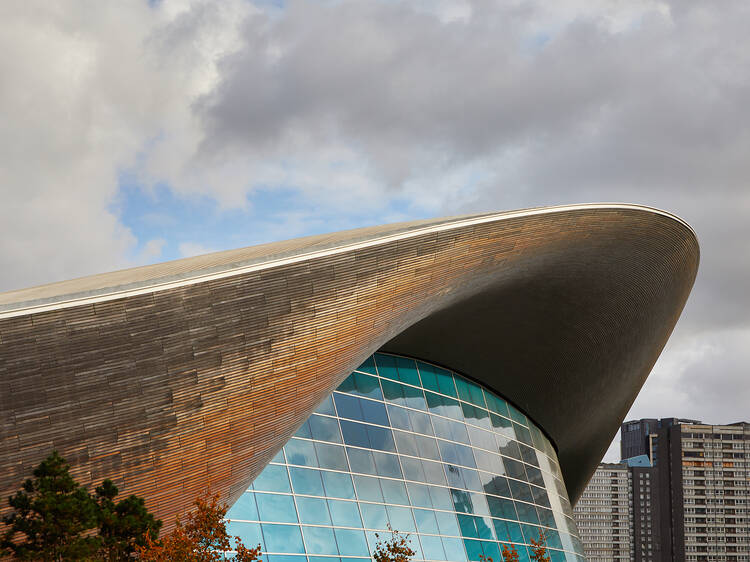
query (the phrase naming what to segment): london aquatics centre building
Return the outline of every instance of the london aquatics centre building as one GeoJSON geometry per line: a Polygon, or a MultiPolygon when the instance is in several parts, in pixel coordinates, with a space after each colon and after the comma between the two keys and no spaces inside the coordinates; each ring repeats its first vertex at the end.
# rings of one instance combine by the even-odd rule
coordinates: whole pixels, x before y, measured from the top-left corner
{"type": "Polygon", "coordinates": [[[524,561],[530,539],[544,532],[554,560],[583,560],[582,548],[570,510],[608,446],[675,326],[692,286],[700,259],[696,235],[684,221],[664,211],[627,204],[592,204],[545,208],[418,221],[340,232],[222,252],[0,294],[0,497],[6,498],[54,448],[70,462],[77,480],[91,487],[109,476],[125,494],[139,494],[168,527],[208,486],[230,504],[230,531],[250,544],[261,543],[267,562],[358,562],[371,558],[375,536],[390,527],[409,535],[418,560],[467,562],[485,555],[499,561],[501,544],[514,543],[524,561]]]}

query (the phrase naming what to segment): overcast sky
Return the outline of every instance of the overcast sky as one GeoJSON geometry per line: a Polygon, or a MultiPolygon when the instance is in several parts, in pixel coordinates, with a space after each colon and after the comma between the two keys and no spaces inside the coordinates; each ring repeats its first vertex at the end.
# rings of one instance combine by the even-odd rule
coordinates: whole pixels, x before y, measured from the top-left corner
{"type": "Polygon", "coordinates": [[[678,214],[696,228],[703,253],[695,289],[671,340],[631,411],[631,417],[693,417],[716,423],[750,420],[750,5],[744,0],[717,3],[680,0],[669,2],[602,0],[422,1],[251,2],[247,1],[0,2],[0,291],[104,271],[303,235],[407,219],[555,204],[610,201],[649,204],[678,214]]]}

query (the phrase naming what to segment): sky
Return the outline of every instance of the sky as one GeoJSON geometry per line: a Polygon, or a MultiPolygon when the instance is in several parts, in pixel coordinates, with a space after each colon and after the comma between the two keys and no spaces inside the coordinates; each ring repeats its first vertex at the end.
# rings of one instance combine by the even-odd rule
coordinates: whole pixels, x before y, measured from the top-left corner
{"type": "MultiPolygon", "coordinates": [[[[629,418],[678,416],[719,423],[750,419],[750,5],[746,0],[724,2],[621,0],[467,0],[205,1],[55,2],[29,0],[0,5],[0,291],[298,236],[411,219],[569,203],[626,202],[659,207],[681,216],[695,228],[701,244],[701,266],[694,290],[671,339],[629,414],[629,418]]],[[[616,441],[605,458],[618,459],[616,441]]]]}

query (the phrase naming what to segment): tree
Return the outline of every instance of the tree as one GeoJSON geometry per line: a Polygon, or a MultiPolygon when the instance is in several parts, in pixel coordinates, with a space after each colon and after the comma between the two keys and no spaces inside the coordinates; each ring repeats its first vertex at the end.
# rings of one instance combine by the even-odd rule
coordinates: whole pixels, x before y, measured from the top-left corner
{"type": "Polygon", "coordinates": [[[2,535],[2,549],[16,558],[50,561],[72,560],[89,557],[97,550],[98,542],[92,531],[96,525],[96,505],[85,489],[79,486],[69,473],[69,466],[56,450],[33,471],[33,478],[25,480],[21,490],[9,498],[9,504],[15,511],[2,519],[8,528],[2,535]]]}
{"type": "Polygon", "coordinates": [[[517,551],[515,545],[511,544],[509,549],[507,544],[502,544],[502,555],[504,562],[519,562],[519,556],[517,551]]]}
{"type": "Polygon", "coordinates": [[[146,535],[154,541],[157,537],[162,524],[161,520],[156,520],[152,514],[146,509],[144,499],[134,495],[130,496],[115,503],[114,500],[119,492],[117,487],[111,480],[107,479],[95,490],[95,500],[97,504],[97,518],[99,531],[100,555],[103,559],[110,561],[125,560],[130,559],[137,546],[146,546],[146,535]]]}
{"type": "Polygon", "coordinates": [[[530,539],[531,544],[532,548],[531,560],[538,562],[551,562],[551,558],[549,554],[547,554],[546,543],[546,536],[540,528],[539,535],[539,540],[530,539]]]}
{"type": "Polygon", "coordinates": [[[410,546],[409,535],[402,535],[397,530],[393,530],[389,524],[388,528],[392,536],[388,539],[381,539],[377,532],[375,535],[377,539],[375,551],[373,557],[376,562],[409,562],[416,553],[410,546]]]}
{"type": "MultiPolygon", "coordinates": [[[[185,524],[178,518],[174,529],[159,542],[147,534],[145,538],[145,545],[135,547],[140,560],[151,562],[211,562],[223,559],[223,552],[231,549],[231,538],[227,532],[224,517],[228,509],[227,505],[219,502],[219,494],[211,495],[208,491],[194,501],[195,509],[187,514],[185,524]]],[[[260,559],[260,544],[255,548],[246,548],[239,537],[234,537],[236,554],[233,559],[237,562],[254,562],[260,559]]]]}

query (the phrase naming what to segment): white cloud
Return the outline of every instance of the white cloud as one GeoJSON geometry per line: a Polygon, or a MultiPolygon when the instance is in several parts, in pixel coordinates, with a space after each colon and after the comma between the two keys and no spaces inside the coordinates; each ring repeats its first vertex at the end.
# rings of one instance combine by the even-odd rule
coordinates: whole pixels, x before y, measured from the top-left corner
{"type": "Polygon", "coordinates": [[[216,251],[202,245],[198,243],[188,242],[179,243],[178,250],[181,257],[191,257],[204,254],[210,253],[216,251]]]}

